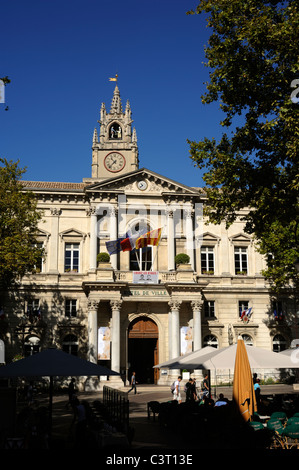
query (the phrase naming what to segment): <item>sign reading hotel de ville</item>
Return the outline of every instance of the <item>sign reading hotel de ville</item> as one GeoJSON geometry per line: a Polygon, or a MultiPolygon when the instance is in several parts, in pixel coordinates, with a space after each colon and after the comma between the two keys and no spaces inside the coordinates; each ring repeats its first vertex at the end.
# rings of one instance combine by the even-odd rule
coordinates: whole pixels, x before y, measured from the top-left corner
{"type": "Polygon", "coordinates": [[[133,271],[133,283],[138,284],[158,284],[159,271],[133,271]]]}

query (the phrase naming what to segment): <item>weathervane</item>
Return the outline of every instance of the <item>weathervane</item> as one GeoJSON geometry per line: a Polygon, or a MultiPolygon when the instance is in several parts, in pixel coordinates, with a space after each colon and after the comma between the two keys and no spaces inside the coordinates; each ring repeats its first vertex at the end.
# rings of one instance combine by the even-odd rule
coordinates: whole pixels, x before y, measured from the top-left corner
{"type": "Polygon", "coordinates": [[[109,81],[113,81],[117,82],[118,80],[118,74],[116,74],[115,77],[111,78],[109,78],[109,81]]]}

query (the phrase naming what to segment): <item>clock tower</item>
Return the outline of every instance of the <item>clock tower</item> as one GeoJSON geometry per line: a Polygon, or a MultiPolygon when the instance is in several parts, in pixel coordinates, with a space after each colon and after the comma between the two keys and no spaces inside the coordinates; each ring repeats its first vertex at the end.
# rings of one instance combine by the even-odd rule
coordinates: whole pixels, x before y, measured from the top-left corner
{"type": "Polygon", "coordinates": [[[100,132],[99,136],[96,129],[94,130],[92,150],[92,179],[99,181],[130,172],[138,169],[139,160],[138,159],[138,151],[136,131],[132,128],[131,109],[128,101],[126,105],[125,111],[123,112],[119,90],[116,84],[113,96],[110,112],[107,112],[104,102],[102,103],[100,115],[100,132]]]}

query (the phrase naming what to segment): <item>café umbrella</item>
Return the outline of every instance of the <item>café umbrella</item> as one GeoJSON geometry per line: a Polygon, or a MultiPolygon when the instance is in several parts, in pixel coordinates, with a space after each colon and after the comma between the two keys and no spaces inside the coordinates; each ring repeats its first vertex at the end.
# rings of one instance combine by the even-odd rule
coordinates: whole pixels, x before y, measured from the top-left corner
{"type": "Polygon", "coordinates": [[[246,348],[243,339],[238,339],[236,351],[234,370],[233,391],[233,399],[241,415],[246,422],[252,420],[254,414],[257,410],[257,406],[251,370],[246,348]]]}
{"type": "Polygon", "coordinates": [[[51,431],[52,413],[53,389],[53,377],[83,376],[104,376],[119,375],[119,373],[108,368],[83,359],[55,348],[49,348],[33,355],[1,367],[0,368],[0,377],[5,378],[25,377],[29,378],[40,377],[50,377],[49,400],[49,407],[50,429],[51,431]]]}

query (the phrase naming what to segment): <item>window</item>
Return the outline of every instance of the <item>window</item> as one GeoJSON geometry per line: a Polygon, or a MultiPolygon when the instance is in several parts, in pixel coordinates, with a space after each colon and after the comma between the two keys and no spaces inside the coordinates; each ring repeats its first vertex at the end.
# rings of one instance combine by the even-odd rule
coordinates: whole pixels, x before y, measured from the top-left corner
{"type": "Polygon", "coordinates": [[[78,340],[76,336],[72,334],[68,334],[64,339],[63,344],[63,348],[62,348],[64,352],[77,356],[78,352],[78,340]]]}
{"type": "Polygon", "coordinates": [[[37,353],[40,352],[40,340],[39,338],[35,336],[31,336],[25,340],[24,347],[24,356],[27,357],[37,353]]]}
{"type": "Polygon", "coordinates": [[[213,335],[208,335],[204,338],[203,345],[204,347],[208,346],[216,348],[218,348],[218,339],[213,335]]]}
{"type": "Polygon", "coordinates": [[[251,336],[244,334],[241,335],[241,336],[245,344],[245,345],[252,346],[253,346],[253,341],[251,336]]]}
{"type": "Polygon", "coordinates": [[[208,273],[213,275],[214,271],[214,251],[213,247],[202,247],[201,250],[201,273],[204,274],[208,273]]]}
{"type": "MultiPolygon", "coordinates": [[[[35,271],[38,272],[42,272],[43,270],[43,256],[40,256],[35,266],[35,271]]],[[[37,248],[41,250],[43,249],[43,242],[38,242],[36,245],[37,248]]]]}
{"type": "Polygon", "coordinates": [[[284,337],[283,336],[278,334],[279,335],[274,336],[273,341],[273,351],[276,352],[280,352],[285,350],[287,346],[287,343],[284,337]]]}
{"type": "MultiPolygon", "coordinates": [[[[137,249],[139,250],[133,249],[130,253],[130,271],[147,271],[151,270],[152,266],[153,256],[153,246],[148,246],[143,248],[137,249]]],[[[137,223],[136,222],[135,226],[130,228],[129,232],[131,237],[134,239],[150,231],[151,227],[147,223],[146,221],[141,221],[137,223]]]]}
{"type": "Polygon", "coordinates": [[[280,321],[282,321],[284,316],[283,313],[283,303],[280,301],[273,301],[272,304],[272,309],[273,315],[275,320],[280,321]]]}
{"type": "Polygon", "coordinates": [[[243,312],[248,309],[249,302],[247,301],[242,300],[240,301],[239,302],[239,317],[241,317],[243,312]]]}
{"type": "Polygon", "coordinates": [[[149,247],[145,247],[138,250],[135,249],[130,252],[130,270],[135,271],[150,271],[152,267],[152,246],[147,246],[149,247]]]}
{"type": "Polygon", "coordinates": [[[33,323],[39,322],[41,315],[39,304],[39,299],[30,299],[32,300],[28,300],[27,307],[27,312],[26,312],[30,322],[33,323]]]}
{"type": "Polygon", "coordinates": [[[204,316],[207,318],[211,318],[215,317],[215,302],[213,301],[205,301],[204,304],[204,316]]]}
{"type": "Polygon", "coordinates": [[[72,317],[76,317],[77,313],[77,300],[73,299],[67,299],[65,303],[65,316],[70,318],[72,317]]]}
{"type": "Polygon", "coordinates": [[[79,243],[66,243],[65,246],[65,272],[71,272],[69,271],[78,272],[79,270],[79,243]]]}
{"type": "Polygon", "coordinates": [[[235,263],[235,274],[247,274],[248,270],[247,255],[247,248],[237,247],[236,247],[234,251],[235,263]]]}

